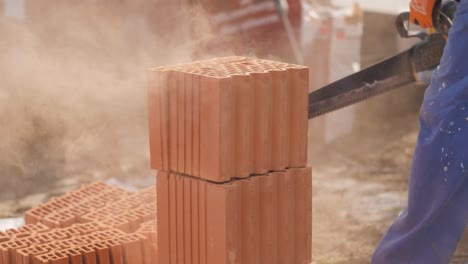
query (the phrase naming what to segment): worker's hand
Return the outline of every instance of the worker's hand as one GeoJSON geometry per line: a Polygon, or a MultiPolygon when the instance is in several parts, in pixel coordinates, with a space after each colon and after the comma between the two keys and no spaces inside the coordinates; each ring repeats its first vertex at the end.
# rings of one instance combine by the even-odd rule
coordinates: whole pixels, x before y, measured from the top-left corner
{"type": "Polygon", "coordinates": [[[410,22],[414,24],[418,25],[424,28],[432,28],[437,27],[439,20],[439,16],[440,8],[442,0],[411,0],[410,7],[410,22]]]}

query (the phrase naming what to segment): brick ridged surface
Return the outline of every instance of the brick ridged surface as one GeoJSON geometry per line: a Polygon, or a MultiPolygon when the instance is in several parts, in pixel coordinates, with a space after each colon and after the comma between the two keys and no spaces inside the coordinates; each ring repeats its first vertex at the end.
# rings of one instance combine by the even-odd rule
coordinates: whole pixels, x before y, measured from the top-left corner
{"type": "Polygon", "coordinates": [[[278,171],[293,167],[306,167],[307,157],[308,67],[244,57],[228,57],[151,70],[148,95],[151,163],[153,169],[175,172],[215,182],[226,182],[234,178],[244,178],[254,174],[265,174],[271,171],[278,171]]]}
{"type": "Polygon", "coordinates": [[[108,185],[102,182],[99,182],[83,186],[78,190],[70,192],[61,197],[54,198],[49,202],[27,211],[25,215],[25,220],[26,224],[42,223],[51,228],[68,227],[75,223],[80,222],[79,217],[87,213],[103,207],[110,203],[123,198],[131,194],[130,192],[121,188],[108,185]]]}
{"type": "Polygon", "coordinates": [[[300,66],[245,57],[228,57],[150,70],[148,95],[151,166],[159,171],[157,177],[157,243],[159,264],[309,264],[311,260],[312,206],[312,186],[311,169],[307,168],[308,90],[308,68],[300,66]]]}
{"type": "Polygon", "coordinates": [[[174,264],[185,263],[210,264],[267,264],[307,264],[311,262],[312,200],[311,168],[298,168],[237,180],[222,184],[218,184],[174,173],[158,172],[157,180],[158,250],[158,263],[174,264]]]}
{"type": "Polygon", "coordinates": [[[32,209],[25,214],[27,224],[17,229],[10,229],[0,233],[0,264],[136,264],[157,264],[157,237],[155,217],[156,195],[155,187],[133,192],[99,182],[90,185],[86,185],[76,191],[71,192],[61,197],[54,198],[49,202],[32,209]]]}

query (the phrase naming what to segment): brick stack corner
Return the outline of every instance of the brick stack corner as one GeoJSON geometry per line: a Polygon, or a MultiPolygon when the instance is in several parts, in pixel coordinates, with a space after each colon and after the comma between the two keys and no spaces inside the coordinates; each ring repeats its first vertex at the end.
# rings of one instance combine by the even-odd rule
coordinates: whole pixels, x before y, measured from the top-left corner
{"type": "Polygon", "coordinates": [[[244,57],[227,57],[149,70],[148,96],[151,167],[157,170],[157,243],[159,263],[172,264],[196,263],[201,264],[307,264],[311,262],[312,208],[312,185],[311,170],[307,165],[308,87],[308,67],[244,57]]]}

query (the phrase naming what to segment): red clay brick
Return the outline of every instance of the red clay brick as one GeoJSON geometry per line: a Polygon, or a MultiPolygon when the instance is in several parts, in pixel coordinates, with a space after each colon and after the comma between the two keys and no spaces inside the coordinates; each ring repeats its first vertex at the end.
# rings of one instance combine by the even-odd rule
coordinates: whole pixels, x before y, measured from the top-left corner
{"type": "Polygon", "coordinates": [[[193,78],[192,74],[184,73],[185,91],[185,125],[184,123],[185,131],[184,135],[185,137],[185,142],[184,159],[185,161],[184,174],[193,175],[193,139],[192,141],[193,133],[193,78]]]}
{"type": "Polygon", "coordinates": [[[193,135],[192,139],[193,144],[192,151],[193,151],[192,158],[193,159],[192,166],[192,176],[196,177],[200,177],[200,121],[201,117],[200,116],[200,76],[196,75],[193,75],[192,80],[192,87],[193,109],[193,129],[192,127],[193,135]]]}
{"type": "Polygon", "coordinates": [[[200,212],[199,207],[199,187],[198,180],[190,178],[189,180],[190,184],[190,190],[191,196],[190,194],[191,212],[190,211],[191,219],[191,241],[192,263],[195,264],[199,264],[199,238],[200,240],[199,233],[199,216],[200,212]]]}
{"type": "Polygon", "coordinates": [[[152,246],[157,247],[157,230],[156,221],[154,220],[143,223],[141,226],[137,231],[136,233],[140,234],[147,238],[152,246]]]}
{"type": "Polygon", "coordinates": [[[169,218],[170,226],[169,224],[170,237],[169,241],[170,245],[170,263],[177,264],[177,250],[178,246],[177,241],[177,229],[178,225],[177,216],[177,194],[176,179],[170,174],[169,181],[169,218]]]}
{"type": "Polygon", "coordinates": [[[169,162],[169,100],[168,95],[169,97],[169,92],[168,87],[169,89],[170,74],[166,71],[161,71],[159,76],[160,76],[159,80],[160,88],[159,94],[160,110],[161,117],[160,118],[161,126],[161,130],[162,151],[163,149],[162,158],[163,164],[162,169],[166,171],[170,171],[169,162]]]}
{"type": "Polygon", "coordinates": [[[120,237],[125,236],[128,234],[118,229],[112,228],[114,229],[103,230],[105,231],[96,232],[95,234],[99,236],[99,239],[103,241],[106,240],[120,237]]]}
{"type": "Polygon", "coordinates": [[[63,254],[67,256],[68,256],[69,260],[68,264],[83,264],[83,258],[82,253],[75,249],[67,249],[67,250],[60,252],[63,254]]]}
{"type": "Polygon", "coordinates": [[[106,215],[100,211],[96,210],[87,213],[79,217],[78,216],[79,223],[86,223],[98,221],[102,220],[106,215]]]}
{"type": "Polygon", "coordinates": [[[177,73],[174,71],[170,71],[169,74],[169,119],[169,165],[171,171],[178,171],[178,120],[178,88],[177,73]]]}
{"type": "Polygon", "coordinates": [[[34,224],[38,222],[40,218],[40,216],[35,212],[31,210],[29,210],[25,212],[25,216],[24,216],[26,225],[27,224],[34,224]]]}
{"type": "MultiPolygon", "coordinates": [[[[267,171],[271,171],[273,168],[273,158],[272,154],[273,154],[272,150],[273,140],[273,114],[272,116],[273,108],[273,89],[272,76],[269,72],[265,77],[266,86],[262,86],[264,97],[263,101],[260,104],[264,105],[265,117],[263,121],[265,128],[264,154],[265,164],[267,171]]],[[[254,90],[257,91],[257,88],[254,90]]]]}
{"type": "Polygon", "coordinates": [[[16,234],[15,233],[14,238],[17,239],[27,238],[33,235],[33,233],[25,232],[20,232],[16,234]]]}
{"type": "Polygon", "coordinates": [[[158,235],[158,260],[168,264],[193,263],[221,264],[226,263],[286,263],[303,264],[310,259],[311,237],[311,186],[310,168],[294,169],[233,181],[222,185],[184,176],[159,172],[157,184],[158,188],[158,215],[157,228],[165,237],[158,235]],[[159,212],[167,212],[160,216],[159,212]],[[159,207],[162,203],[165,207],[159,207]]]}
{"type": "Polygon", "coordinates": [[[278,255],[279,263],[295,263],[295,215],[294,184],[294,179],[290,175],[290,171],[282,172],[275,173],[278,183],[278,228],[278,246],[279,250],[278,255]]]}
{"type": "Polygon", "coordinates": [[[133,211],[133,214],[138,217],[140,223],[146,222],[151,220],[154,219],[155,213],[155,206],[150,204],[146,204],[148,205],[143,205],[133,211]]]}
{"type": "Polygon", "coordinates": [[[69,193],[61,197],[60,196],[60,201],[61,200],[66,203],[70,205],[68,206],[74,206],[80,203],[81,203],[82,199],[77,197],[78,196],[73,196],[69,193]]]}
{"type": "Polygon", "coordinates": [[[34,256],[45,254],[52,250],[52,247],[45,245],[31,245],[31,246],[24,248],[18,249],[15,254],[16,264],[31,264],[34,256]]]}
{"type": "Polygon", "coordinates": [[[232,187],[231,194],[228,198],[227,203],[228,207],[226,209],[228,216],[226,226],[228,229],[227,233],[228,237],[226,238],[227,242],[227,251],[228,249],[227,263],[242,263],[243,256],[242,253],[242,248],[244,244],[243,237],[243,209],[242,207],[243,203],[243,196],[241,184],[240,182],[234,182],[232,187]]]}
{"type": "Polygon", "coordinates": [[[128,221],[130,224],[130,229],[132,233],[136,231],[144,221],[148,221],[149,219],[148,215],[144,215],[142,218],[139,213],[138,215],[137,212],[138,209],[130,211],[129,211],[124,214],[124,219],[128,221]]]}
{"type": "Polygon", "coordinates": [[[96,252],[97,263],[102,264],[111,264],[109,248],[108,247],[105,243],[99,242],[97,242],[92,244],[92,246],[96,252]]]}
{"type": "Polygon", "coordinates": [[[52,241],[48,243],[40,245],[42,246],[51,250],[49,251],[57,251],[64,250],[71,247],[76,245],[77,244],[71,242],[75,242],[74,239],[68,239],[66,240],[52,241]]]}
{"type": "Polygon", "coordinates": [[[236,119],[235,123],[236,133],[235,138],[236,142],[235,157],[235,177],[247,177],[252,173],[253,165],[253,158],[252,137],[254,106],[254,90],[251,86],[250,81],[250,77],[247,75],[236,75],[232,77],[236,102],[233,107],[236,107],[236,119]]]}
{"type": "Polygon", "coordinates": [[[1,243],[0,244],[0,263],[6,264],[10,263],[14,263],[16,256],[16,250],[23,248],[25,248],[29,246],[25,241],[19,240],[11,240],[13,241],[9,241],[1,243]]]}
{"type": "Polygon", "coordinates": [[[2,231],[0,231],[0,243],[8,241],[12,238],[12,236],[2,231]]]}
{"type": "Polygon", "coordinates": [[[312,260],[311,250],[312,244],[312,172],[311,168],[302,168],[300,169],[290,169],[291,173],[295,181],[295,199],[296,203],[295,212],[296,227],[295,232],[295,248],[296,264],[309,264],[312,260]]]}
{"type": "Polygon", "coordinates": [[[278,195],[277,188],[278,190],[277,178],[273,175],[269,174],[265,176],[259,177],[259,181],[260,205],[261,205],[260,212],[260,246],[261,263],[278,263],[278,195]]]}
{"type": "Polygon", "coordinates": [[[185,73],[181,72],[176,72],[177,80],[177,162],[178,166],[177,167],[177,171],[186,174],[185,161],[185,150],[186,146],[185,137],[185,124],[186,92],[185,77],[185,73]]]}
{"type": "Polygon", "coordinates": [[[158,199],[157,210],[158,238],[158,250],[159,248],[158,261],[160,263],[170,263],[169,257],[170,249],[170,235],[169,235],[172,230],[170,227],[169,210],[169,200],[170,202],[169,193],[169,176],[167,172],[159,171],[157,175],[157,195],[158,199]]]}
{"type": "Polygon", "coordinates": [[[97,262],[97,258],[95,250],[91,247],[86,245],[83,245],[76,248],[76,250],[82,254],[84,264],[98,264],[97,262]]]}
{"type": "Polygon", "coordinates": [[[5,230],[5,234],[10,237],[13,238],[18,234],[19,234],[23,233],[18,229],[14,228],[10,229],[5,230]]]}
{"type": "Polygon", "coordinates": [[[287,91],[288,86],[288,72],[285,70],[277,70],[271,72],[272,80],[272,97],[273,95],[272,120],[273,120],[271,129],[272,133],[272,170],[279,171],[284,170],[289,164],[289,117],[290,119],[289,112],[290,108],[289,95],[287,91]]]}
{"type": "Polygon", "coordinates": [[[253,134],[252,138],[253,152],[253,173],[258,174],[266,174],[271,165],[271,151],[267,152],[269,144],[271,147],[271,131],[269,131],[269,120],[270,116],[268,107],[271,103],[271,97],[268,97],[271,84],[271,81],[266,73],[252,73],[251,76],[253,84],[254,96],[255,103],[253,119],[253,134]]]}
{"type": "MultiPolygon", "coordinates": [[[[75,226],[78,224],[75,224],[69,227],[65,228],[63,228],[56,231],[58,231],[62,234],[68,238],[76,236],[80,236],[81,235],[80,230],[75,226]]],[[[51,231],[52,233],[55,231],[51,231]]]]}
{"type": "Polygon", "coordinates": [[[57,252],[51,252],[41,255],[35,256],[33,262],[34,264],[38,263],[53,264],[68,264],[68,256],[64,255],[63,253],[57,252]]]}
{"type": "Polygon", "coordinates": [[[290,107],[290,149],[289,153],[290,157],[289,167],[305,167],[307,163],[307,138],[308,116],[308,68],[304,67],[297,67],[288,69],[290,76],[289,88],[291,97],[290,102],[291,102],[290,107]]]}
{"type": "Polygon", "coordinates": [[[43,218],[56,210],[61,209],[59,208],[53,208],[48,204],[44,204],[46,205],[41,205],[37,207],[33,208],[29,210],[25,213],[25,223],[28,224],[35,224],[39,222],[43,218]]]}
{"type": "MultiPolygon", "coordinates": [[[[68,207],[66,211],[71,215],[75,216],[74,217],[74,222],[72,225],[75,223],[80,223],[80,218],[83,214],[84,215],[90,211],[85,208],[81,207],[68,207]]],[[[68,222],[67,224],[69,224],[68,222]]]]}
{"type": "Polygon", "coordinates": [[[111,263],[116,264],[124,264],[123,252],[123,248],[121,244],[119,242],[112,240],[102,242],[104,243],[108,246],[109,250],[110,257],[111,263]]]}
{"type": "Polygon", "coordinates": [[[117,239],[115,240],[122,244],[123,250],[124,263],[127,264],[144,264],[143,261],[143,254],[142,241],[143,237],[136,234],[128,234],[117,239]]]}
{"type": "Polygon", "coordinates": [[[183,210],[183,232],[184,236],[182,241],[184,242],[184,258],[183,263],[188,264],[192,264],[192,250],[191,245],[192,237],[191,239],[192,232],[191,219],[192,221],[191,212],[191,193],[190,178],[186,177],[181,177],[182,181],[181,186],[182,184],[183,204],[182,208],[183,210]]]}
{"type": "Polygon", "coordinates": [[[114,187],[112,187],[101,181],[96,181],[98,182],[89,183],[91,184],[82,185],[80,189],[74,192],[79,192],[85,195],[89,196],[93,196],[98,195],[103,192],[113,188],[114,187]]]}
{"type": "Polygon", "coordinates": [[[242,237],[243,241],[242,250],[242,263],[249,264],[260,263],[260,212],[260,189],[258,176],[240,182],[242,194],[242,237]]]}
{"type": "Polygon", "coordinates": [[[74,191],[73,191],[67,194],[68,198],[66,199],[77,199],[81,202],[82,200],[87,199],[91,196],[90,195],[82,192],[81,189],[79,189],[74,191]]]}
{"type": "Polygon", "coordinates": [[[184,257],[185,253],[184,246],[184,191],[183,180],[182,176],[176,175],[175,174],[176,196],[176,218],[175,220],[177,232],[176,230],[177,252],[177,262],[183,264],[184,262],[184,257]]]}
{"type": "Polygon", "coordinates": [[[69,212],[65,210],[61,210],[47,216],[42,219],[41,222],[50,228],[57,228],[66,227],[70,226],[75,223],[75,216],[74,216],[69,212]]]}
{"type": "Polygon", "coordinates": [[[142,263],[146,264],[150,264],[152,261],[152,256],[153,258],[152,252],[152,248],[151,243],[150,243],[148,238],[144,238],[141,243],[142,249],[142,263]]]}
{"type": "Polygon", "coordinates": [[[143,199],[143,202],[148,203],[152,203],[156,201],[156,186],[152,186],[152,187],[147,188],[137,192],[135,194],[143,199]]]}
{"type": "Polygon", "coordinates": [[[95,222],[90,222],[92,223],[82,223],[74,224],[72,227],[76,229],[80,234],[81,235],[85,235],[93,233],[104,229],[105,227],[102,226],[95,222]]]}
{"type": "Polygon", "coordinates": [[[39,236],[30,236],[16,240],[20,240],[25,243],[29,245],[33,245],[46,243],[49,242],[49,241],[41,239],[41,237],[39,236]]]}
{"type": "Polygon", "coordinates": [[[207,215],[207,236],[208,246],[207,263],[241,263],[241,244],[238,243],[241,238],[241,230],[239,227],[241,224],[239,216],[241,212],[241,196],[236,182],[235,184],[208,184],[206,193],[207,215]]]}
{"type": "Polygon", "coordinates": [[[207,239],[207,206],[206,201],[207,183],[202,181],[203,182],[199,182],[199,224],[199,264],[207,263],[207,250],[208,246],[207,239]]]}
{"type": "MultiPolygon", "coordinates": [[[[125,190],[121,189],[117,189],[107,192],[105,192],[100,195],[99,196],[92,199],[95,203],[97,199],[98,200],[104,202],[105,204],[110,203],[112,203],[123,198],[127,195],[131,195],[131,193],[125,190]]],[[[99,207],[95,207],[93,208],[97,208],[99,207]]]]}
{"type": "Polygon", "coordinates": [[[233,91],[230,79],[228,78],[221,79],[202,76],[200,80],[200,176],[205,179],[216,182],[224,182],[235,176],[234,173],[234,152],[233,150],[235,145],[234,138],[235,128],[234,130],[233,91]]]}
{"type": "Polygon", "coordinates": [[[40,233],[43,233],[49,231],[50,229],[46,226],[41,223],[35,223],[37,224],[32,224],[28,225],[28,224],[22,226],[18,228],[18,231],[21,232],[40,233]]]}
{"type": "Polygon", "coordinates": [[[114,217],[109,217],[100,221],[101,224],[120,230],[126,233],[130,233],[132,231],[132,227],[130,222],[125,218],[121,215],[114,217]]]}
{"type": "Polygon", "coordinates": [[[101,200],[95,199],[91,199],[86,201],[79,205],[84,208],[86,209],[84,210],[89,210],[89,212],[90,212],[97,209],[101,209],[105,207],[107,203],[101,200]]]}
{"type": "Polygon", "coordinates": [[[70,206],[70,204],[68,202],[64,201],[58,197],[53,197],[49,203],[48,204],[54,208],[54,211],[58,209],[64,209],[70,206]]]}
{"type": "Polygon", "coordinates": [[[231,179],[245,177],[251,174],[263,174],[273,170],[282,170],[288,167],[304,167],[306,163],[307,121],[307,101],[308,69],[305,67],[249,58],[239,58],[235,60],[216,59],[157,69],[160,72],[172,72],[174,76],[171,87],[176,86],[173,93],[168,95],[172,114],[168,114],[170,134],[173,138],[169,140],[172,156],[177,157],[178,166],[171,166],[171,171],[190,175],[217,182],[225,182],[231,179]],[[249,96],[242,95],[242,89],[237,89],[242,75],[245,81],[250,82],[251,89],[245,91],[256,93],[249,96]],[[255,153],[240,155],[250,139],[255,153]],[[247,107],[242,107],[243,102],[256,99],[260,101],[245,103],[250,107],[255,107],[249,116],[247,107]],[[245,171],[245,161],[253,161],[255,167],[245,171]],[[246,131],[250,123],[254,131],[250,134],[246,131]],[[243,121],[243,117],[252,117],[252,122],[243,121]],[[180,83],[182,91],[177,88],[180,83]],[[254,157],[244,157],[250,154],[254,157]],[[181,122],[183,115],[185,122],[181,122]]]}
{"type": "Polygon", "coordinates": [[[152,168],[157,169],[163,168],[163,163],[162,132],[161,111],[161,107],[160,94],[161,90],[160,83],[160,72],[156,71],[149,71],[148,98],[148,122],[150,134],[149,133],[150,157],[150,163],[152,168]]]}

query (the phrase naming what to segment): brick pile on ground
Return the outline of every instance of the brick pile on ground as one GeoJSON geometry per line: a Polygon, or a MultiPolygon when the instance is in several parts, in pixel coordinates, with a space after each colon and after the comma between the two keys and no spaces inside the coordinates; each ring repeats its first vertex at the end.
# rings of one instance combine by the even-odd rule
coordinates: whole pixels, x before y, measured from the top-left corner
{"type": "Polygon", "coordinates": [[[173,264],[195,263],[204,264],[307,264],[311,262],[312,190],[311,169],[307,167],[308,85],[308,69],[301,66],[243,57],[228,57],[151,70],[148,96],[151,163],[153,169],[157,169],[157,199],[158,263],[173,264]]]}
{"type": "Polygon", "coordinates": [[[17,229],[10,229],[0,233],[0,264],[105,264],[157,264],[156,250],[155,195],[155,187],[136,192],[132,192],[100,182],[92,184],[83,186],[79,190],[68,193],[63,196],[54,198],[49,202],[31,209],[25,213],[25,225],[17,229]]]}

